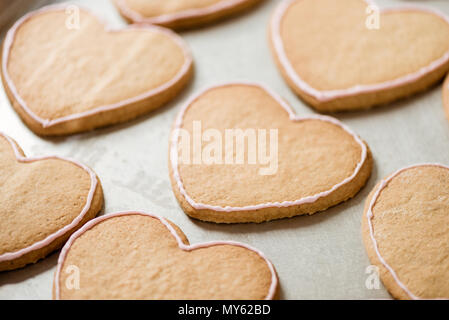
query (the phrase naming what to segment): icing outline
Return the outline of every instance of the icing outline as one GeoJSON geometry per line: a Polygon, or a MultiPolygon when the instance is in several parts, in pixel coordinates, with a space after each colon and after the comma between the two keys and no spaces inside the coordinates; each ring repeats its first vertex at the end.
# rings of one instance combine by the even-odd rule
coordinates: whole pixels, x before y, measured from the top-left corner
{"type": "Polygon", "coordinates": [[[76,239],[83,235],[84,233],[103,221],[117,217],[132,215],[140,215],[150,217],[159,220],[170,232],[177,242],[180,249],[187,252],[202,248],[206,248],[223,245],[228,245],[241,247],[254,252],[260,256],[267,264],[271,273],[271,284],[265,300],[272,300],[275,296],[278,284],[278,279],[273,265],[261,251],[243,243],[232,241],[215,241],[189,245],[184,244],[174,227],[164,218],[158,215],[139,211],[126,211],[124,212],[120,212],[104,215],[91,220],[73,234],[64,246],[58,259],[58,263],[55,275],[55,300],[60,300],[60,274],[67,255],[72,245],[76,239]]]}
{"type": "Polygon", "coordinates": [[[195,18],[204,17],[217,12],[235,7],[248,1],[249,0],[222,0],[219,2],[203,8],[189,9],[177,12],[164,14],[158,16],[150,17],[145,17],[138,12],[128,7],[125,0],[116,0],[115,2],[117,6],[123,15],[127,18],[136,23],[164,24],[167,24],[191,18],[195,18]]]}
{"type": "Polygon", "coordinates": [[[193,57],[191,52],[185,41],[179,35],[168,29],[159,26],[151,25],[135,25],[118,28],[111,28],[102,18],[85,8],[79,7],[84,12],[96,18],[99,22],[103,24],[105,32],[112,33],[116,33],[137,30],[144,30],[163,34],[169,37],[180,47],[183,52],[185,61],[178,73],[170,80],[159,86],[136,96],[110,104],[96,107],[87,111],[71,114],[63,117],[52,119],[45,119],[40,117],[30,109],[19,93],[8,73],[8,62],[11,49],[14,42],[16,33],[22,24],[35,16],[51,12],[65,11],[67,7],[66,3],[46,6],[25,15],[21,18],[8,30],[3,43],[3,53],[2,66],[3,76],[14,98],[22,109],[35,121],[39,123],[44,128],[49,128],[59,124],[84,118],[104,112],[122,108],[134,103],[144,100],[161,93],[177,83],[183,77],[188,73],[193,63],[193,57]]]}
{"type": "Polygon", "coordinates": [[[69,224],[49,235],[45,238],[25,248],[23,248],[15,252],[8,252],[0,255],[0,262],[15,260],[26,254],[43,248],[49,245],[55,240],[69,232],[79,224],[90,209],[96,190],[98,183],[96,174],[87,166],[79,162],[70,159],[57,156],[31,157],[22,156],[18,146],[14,140],[0,131],[0,137],[3,137],[12,147],[17,162],[22,163],[30,163],[45,160],[59,160],[68,162],[84,170],[89,174],[91,181],[90,189],[84,207],[77,217],[69,224]]]}
{"type": "Polygon", "coordinates": [[[435,163],[423,163],[409,166],[398,170],[397,171],[381,181],[375,193],[374,193],[367,211],[366,216],[370,233],[370,238],[374,249],[378,258],[382,265],[386,268],[393,278],[397,285],[413,300],[449,300],[449,299],[445,298],[425,299],[419,297],[412,293],[402,282],[399,278],[394,270],[386,261],[382,256],[379,250],[377,242],[374,235],[374,227],[372,221],[374,217],[373,209],[383,189],[396,177],[407,170],[422,167],[438,167],[449,170],[449,166],[444,165],[435,163]]]}
{"type": "MultiPolygon", "coordinates": [[[[284,0],[276,9],[270,24],[271,37],[275,54],[287,76],[294,84],[297,88],[321,102],[326,102],[341,98],[355,95],[380,91],[404,85],[416,81],[442,66],[449,61],[449,50],[440,58],[433,61],[428,65],[415,72],[406,75],[392,80],[388,80],[380,83],[364,85],[356,85],[347,89],[321,90],[315,89],[304,80],[300,76],[295,70],[287,56],[280,30],[283,18],[288,9],[299,0],[284,0]]],[[[380,8],[380,13],[415,11],[430,13],[442,18],[445,22],[449,24],[449,17],[435,9],[417,5],[410,5],[401,7],[385,8],[380,8]]],[[[363,0],[369,5],[377,6],[373,0],[363,0]]]]}
{"type": "Polygon", "coordinates": [[[256,83],[240,81],[221,84],[206,88],[201,91],[188,100],[181,109],[176,120],[171,140],[170,155],[170,160],[173,171],[173,176],[179,191],[190,205],[197,210],[202,210],[207,209],[220,212],[252,211],[260,209],[275,207],[280,208],[316,202],[319,198],[327,196],[342,186],[348,183],[354,179],[360,171],[367,157],[367,147],[357,134],[344,124],[335,118],[323,115],[312,115],[305,117],[301,117],[296,115],[291,107],[279,96],[273,91],[264,85],[256,83]],[[361,148],[361,158],[356,167],[353,174],[334,186],[330,189],[311,196],[292,201],[274,202],[238,207],[227,206],[225,207],[198,203],[190,197],[185,189],[179,173],[179,168],[178,164],[179,158],[178,152],[179,130],[182,126],[184,114],[191,105],[209,91],[219,88],[236,85],[250,86],[262,89],[282,107],[288,114],[291,121],[295,122],[311,120],[317,120],[331,123],[341,128],[352,136],[361,148]]]}

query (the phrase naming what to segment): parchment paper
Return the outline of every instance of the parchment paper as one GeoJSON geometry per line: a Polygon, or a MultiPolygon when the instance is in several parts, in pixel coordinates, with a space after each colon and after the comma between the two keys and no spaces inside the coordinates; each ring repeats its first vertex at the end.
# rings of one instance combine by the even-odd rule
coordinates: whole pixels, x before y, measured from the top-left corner
{"type": "MultiPolygon", "coordinates": [[[[168,172],[168,143],[170,128],[181,105],[189,96],[205,86],[235,80],[246,80],[263,82],[284,97],[301,116],[315,112],[298,99],[286,85],[274,64],[267,42],[267,23],[278,0],[268,0],[254,10],[236,18],[201,29],[181,33],[192,49],[196,65],[196,74],[193,84],[180,96],[167,106],[149,115],[129,123],[65,138],[43,139],[32,133],[20,120],[11,107],[1,87],[0,92],[0,130],[15,138],[29,156],[56,155],[74,158],[87,164],[97,172],[103,184],[106,204],[105,213],[127,210],[143,210],[164,216],[175,222],[193,243],[216,240],[232,240],[244,242],[260,249],[272,260],[279,274],[283,299],[362,299],[391,298],[384,288],[370,290],[365,287],[366,269],[370,264],[362,243],[360,227],[365,198],[379,179],[400,168],[411,164],[425,162],[439,162],[449,165],[449,124],[442,109],[441,84],[426,92],[407,100],[369,111],[340,114],[334,115],[355,130],[369,144],[375,159],[373,174],[367,185],[354,199],[319,214],[259,224],[235,225],[226,226],[199,222],[188,218],[179,207],[171,190],[168,172]]],[[[38,263],[16,271],[0,273],[0,299],[50,299],[53,276],[58,256],[57,252],[38,263]]],[[[108,0],[86,1],[74,1],[90,8],[116,26],[125,25],[113,5],[108,0]]],[[[449,13],[449,0],[415,1],[378,1],[381,6],[404,4],[425,4],[449,13]]]]}

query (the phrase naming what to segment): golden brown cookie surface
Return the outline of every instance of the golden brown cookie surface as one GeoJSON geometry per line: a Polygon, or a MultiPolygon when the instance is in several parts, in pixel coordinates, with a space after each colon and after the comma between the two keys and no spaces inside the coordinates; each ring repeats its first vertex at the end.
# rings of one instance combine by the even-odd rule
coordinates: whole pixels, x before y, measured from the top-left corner
{"type": "Polygon", "coordinates": [[[128,20],[135,23],[149,23],[177,29],[196,27],[239,13],[257,4],[264,0],[149,0],[113,0],[122,15],[128,20]]]}
{"type": "Polygon", "coordinates": [[[103,196],[100,183],[92,170],[79,163],[56,157],[34,158],[26,158],[21,150],[12,139],[0,133],[0,201],[1,205],[0,214],[0,271],[16,269],[35,262],[60,247],[69,236],[91,218],[95,217],[102,207],[103,203],[103,196]]]}
{"type": "Polygon", "coordinates": [[[126,212],[108,215],[93,220],[73,236],[62,250],[55,279],[54,294],[55,299],[233,299],[274,299],[277,289],[277,277],[273,266],[262,253],[245,245],[229,242],[214,242],[189,246],[186,236],[175,226],[161,217],[139,212],[126,212]]]}
{"type": "Polygon", "coordinates": [[[425,89],[442,78],[449,68],[449,20],[440,13],[435,12],[431,9],[403,8],[388,9],[377,11],[377,7],[363,0],[288,0],[281,3],[273,16],[270,27],[271,46],[276,60],[286,80],[299,96],[318,110],[328,112],[364,108],[393,101],[425,89]]]}
{"type": "Polygon", "coordinates": [[[74,10],[73,16],[67,14],[65,5],[47,7],[31,13],[19,20],[9,31],[3,44],[2,67],[2,75],[6,90],[13,106],[24,121],[32,130],[41,135],[60,135],[84,131],[129,120],[159,107],[176,96],[189,80],[192,72],[192,59],[190,53],[183,40],[169,30],[153,26],[132,26],[118,30],[105,29],[105,25],[95,16],[83,9],[74,10]]]}
{"type": "Polygon", "coordinates": [[[374,188],[366,202],[362,223],[362,230],[364,242],[371,262],[380,268],[380,275],[383,283],[394,297],[400,299],[430,299],[449,298],[449,284],[447,280],[449,275],[449,168],[445,166],[436,164],[426,164],[408,167],[400,170],[383,180],[374,188]]]}
{"type": "Polygon", "coordinates": [[[370,153],[364,142],[348,128],[334,118],[318,116],[300,118],[293,113],[289,106],[268,89],[257,84],[241,83],[231,83],[206,89],[186,104],[177,118],[171,140],[170,169],[173,190],[184,211],[189,215],[201,220],[230,223],[243,222],[258,222],[304,214],[312,214],[348,199],[356,194],[365,183],[371,173],[372,161],[370,153]]]}

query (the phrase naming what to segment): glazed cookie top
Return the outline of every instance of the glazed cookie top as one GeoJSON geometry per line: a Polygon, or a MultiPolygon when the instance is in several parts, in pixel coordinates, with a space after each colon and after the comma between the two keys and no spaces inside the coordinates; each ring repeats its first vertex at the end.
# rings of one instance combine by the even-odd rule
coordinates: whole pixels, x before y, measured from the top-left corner
{"type": "Polygon", "coordinates": [[[364,220],[367,224],[366,235],[368,235],[368,253],[386,269],[386,278],[381,279],[394,297],[420,299],[449,298],[449,230],[449,168],[445,166],[436,164],[425,164],[405,168],[393,174],[376,187],[367,203],[364,220]]]}
{"type": "Polygon", "coordinates": [[[278,7],[271,22],[271,35],[276,53],[283,67],[296,84],[309,94],[321,100],[341,95],[374,89],[379,85],[392,86],[408,81],[428,73],[449,60],[449,20],[441,14],[425,8],[402,8],[381,10],[379,18],[379,28],[367,28],[367,6],[374,3],[361,0],[286,0],[278,7]],[[357,67],[353,67],[356,61],[357,67]]]}
{"type": "MultiPolygon", "coordinates": [[[[177,118],[171,144],[171,164],[178,187],[190,204],[197,209],[209,209],[222,211],[251,210],[266,207],[287,206],[315,201],[319,198],[325,196],[354,178],[367,158],[367,148],[357,135],[337,120],[331,117],[315,116],[301,118],[295,115],[288,105],[267,88],[257,84],[245,83],[230,83],[207,89],[186,104],[177,118]],[[184,158],[184,139],[180,132],[187,133],[192,137],[199,124],[203,133],[211,129],[220,137],[224,148],[229,141],[225,138],[229,129],[238,129],[253,132],[257,139],[264,139],[266,144],[265,153],[272,161],[265,163],[261,157],[250,163],[248,143],[243,144],[245,162],[237,163],[237,148],[233,145],[232,162],[226,163],[227,152],[223,148],[223,153],[211,163],[195,163],[193,156],[197,151],[193,148],[189,159],[184,158]],[[266,132],[264,137],[258,130],[266,132]],[[269,140],[276,135],[277,139],[269,140]]],[[[218,138],[214,137],[203,141],[201,146],[203,154],[212,140],[218,138]]],[[[257,141],[258,147],[264,146],[257,141]]]]}
{"type": "Polygon", "coordinates": [[[12,139],[0,133],[0,201],[2,205],[0,211],[0,261],[11,260],[19,257],[33,249],[38,249],[47,245],[78,224],[89,209],[98,183],[95,174],[82,164],[56,157],[30,158],[25,158],[22,152],[12,139]]]}
{"type": "Polygon", "coordinates": [[[242,244],[231,242],[213,242],[195,245],[189,245],[186,237],[178,228],[164,218],[141,212],[124,212],[101,217],[91,221],[72,236],[62,251],[59,260],[54,289],[56,299],[273,299],[277,288],[277,278],[273,267],[261,252],[242,244]],[[66,286],[76,267],[79,277],[79,288],[66,286]]]}
{"type": "Polygon", "coordinates": [[[18,21],[6,36],[3,53],[3,74],[15,98],[26,111],[45,126],[66,120],[120,107],[140,100],[164,90],[172,85],[188,71],[192,63],[191,55],[184,42],[171,31],[156,26],[131,26],[120,30],[105,29],[105,25],[95,16],[84,9],[79,10],[79,23],[69,20],[65,6],[49,6],[29,14],[18,21]]]}

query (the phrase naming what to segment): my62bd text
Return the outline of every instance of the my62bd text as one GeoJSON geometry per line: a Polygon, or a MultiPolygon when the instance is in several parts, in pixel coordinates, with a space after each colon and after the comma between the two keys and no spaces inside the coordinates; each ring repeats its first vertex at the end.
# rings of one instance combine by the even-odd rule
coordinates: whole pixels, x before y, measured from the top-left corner
{"type": "Polygon", "coordinates": [[[184,315],[186,316],[191,315],[202,316],[208,318],[213,315],[232,316],[239,315],[243,316],[248,315],[269,315],[271,311],[270,306],[265,304],[222,304],[218,306],[206,306],[192,305],[186,304],[178,308],[178,315],[184,315]]]}

